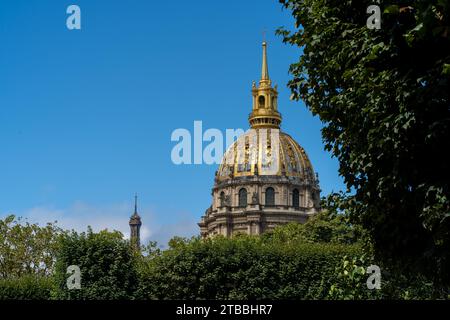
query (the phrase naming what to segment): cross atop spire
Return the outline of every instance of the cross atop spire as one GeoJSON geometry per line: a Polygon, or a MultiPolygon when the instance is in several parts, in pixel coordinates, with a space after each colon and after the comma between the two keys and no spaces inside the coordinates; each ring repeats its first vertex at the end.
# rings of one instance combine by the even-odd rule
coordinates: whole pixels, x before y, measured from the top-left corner
{"type": "Polygon", "coordinates": [[[135,205],[134,214],[137,214],[135,215],[139,214],[137,212],[137,201],[138,197],[136,192],[135,197],[135,205]]]}

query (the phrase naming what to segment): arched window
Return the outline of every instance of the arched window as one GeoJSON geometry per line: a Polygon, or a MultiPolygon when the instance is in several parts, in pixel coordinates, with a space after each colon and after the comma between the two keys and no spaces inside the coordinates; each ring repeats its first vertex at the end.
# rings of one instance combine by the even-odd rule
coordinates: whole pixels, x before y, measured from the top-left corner
{"type": "Polygon", "coordinates": [[[220,194],[220,206],[225,206],[225,193],[222,191],[220,194]]]}
{"type": "Polygon", "coordinates": [[[242,207],[246,207],[247,205],[247,190],[244,188],[243,188],[239,190],[239,206],[242,207]]]}
{"type": "Polygon", "coordinates": [[[305,197],[303,191],[300,195],[300,204],[301,206],[305,206],[305,197]]]}
{"type": "Polygon", "coordinates": [[[299,193],[298,189],[294,189],[292,195],[292,201],[293,207],[298,208],[299,206],[299,193]]]}
{"type": "Polygon", "coordinates": [[[258,98],[258,107],[260,108],[264,108],[265,106],[265,97],[262,95],[261,94],[258,98]]]}
{"type": "Polygon", "coordinates": [[[273,188],[271,187],[270,187],[266,189],[265,196],[265,205],[268,206],[274,206],[275,204],[275,192],[273,188]]]}

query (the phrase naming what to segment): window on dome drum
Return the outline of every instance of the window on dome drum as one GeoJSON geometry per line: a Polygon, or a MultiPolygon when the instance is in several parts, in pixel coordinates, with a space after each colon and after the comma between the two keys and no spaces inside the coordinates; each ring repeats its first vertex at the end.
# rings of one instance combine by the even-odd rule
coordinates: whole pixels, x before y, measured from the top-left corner
{"type": "Polygon", "coordinates": [[[243,188],[239,190],[239,206],[242,207],[246,207],[247,205],[247,190],[244,188],[243,188]]]}
{"type": "Polygon", "coordinates": [[[225,193],[222,191],[220,194],[220,206],[224,206],[225,204],[225,193]]]}
{"type": "Polygon", "coordinates": [[[266,189],[265,196],[265,205],[268,206],[274,206],[275,204],[275,192],[273,188],[271,187],[270,187],[266,189]]]}
{"type": "Polygon", "coordinates": [[[299,206],[299,193],[298,189],[294,189],[292,195],[292,201],[293,207],[298,208],[299,206]]]}
{"type": "Polygon", "coordinates": [[[259,96],[258,100],[259,108],[264,108],[265,106],[265,97],[261,95],[262,96],[259,96]]]}

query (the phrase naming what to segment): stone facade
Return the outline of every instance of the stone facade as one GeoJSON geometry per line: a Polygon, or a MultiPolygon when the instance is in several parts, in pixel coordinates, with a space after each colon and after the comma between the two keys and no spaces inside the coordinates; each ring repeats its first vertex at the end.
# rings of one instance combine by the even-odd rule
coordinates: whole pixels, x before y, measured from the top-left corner
{"type": "Polygon", "coordinates": [[[237,233],[243,233],[253,235],[258,235],[279,225],[291,222],[305,222],[309,216],[317,212],[320,206],[320,191],[315,181],[307,181],[297,178],[274,176],[252,176],[248,177],[239,177],[221,182],[216,182],[212,192],[213,199],[211,207],[207,209],[199,224],[202,237],[214,235],[221,235],[229,237],[237,233]],[[266,204],[266,191],[269,187],[275,190],[274,204],[266,204]],[[239,200],[240,191],[246,190],[247,199],[245,207],[239,200]],[[295,190],[298,190],[298,200],[293,200],[296,194],[295,190]]]}

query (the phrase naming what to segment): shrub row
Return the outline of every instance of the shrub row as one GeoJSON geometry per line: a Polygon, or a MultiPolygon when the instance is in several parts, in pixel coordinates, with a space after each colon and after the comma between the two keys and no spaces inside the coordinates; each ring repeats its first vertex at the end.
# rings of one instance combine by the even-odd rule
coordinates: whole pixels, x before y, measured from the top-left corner
{"type": "Polygon", "coordinates": [[[70,233],[62,240],[54,274],[51,278],[28,276],[17,279],[0,279],[0,300],[80,299],[84,300],[147,299],[179,299],[183,300],[208,299],[413,299],[450,298],[448,288],[437,289],[424,278],[383,272],[382,290],[368,290],[366,284],[367,276],[365,269],[374,262],[364,254],[360,246],[334,243],[288,243],[272,239],[245,236],[228,239],[219,237],[206,240],[194,238],[190,240],[180,239],[171,240],[169,249],[164,251],[152,250],[145,256],[135,254],[127,241],[123,240],[120,234],[104,232],[96,234],[89,232],[85,234],[70,233]],[[81,290],[68,290],[66,284],[68,276],[66,270],[69,265],[79,265],[81,272],[81,290]]]}
{"type": "Polygon", "coordinates": [[[53,286],[53,279],[50,277],[40,277],[32,275],[29,275],[18,278],[0,279],[0,300],[46,300],[50,299],[53,286]]]}
{"type": "Polygon", "coordinates": [[[286,245],[278,243],[266,243],[257,238],[243,237],[233,239],[215,238],[204,241],[196,239],[178,245],[145,262],[140,274],[140,286],[138,291],[137,298],[148,299],[322,299],[326,298],[330,287],[336,278],[336,268],[341,262],[344,256],[353,256],[361,253],[361,249],[355,245],[323,244],[308,244],[286,245]]]}

